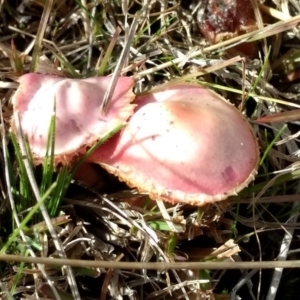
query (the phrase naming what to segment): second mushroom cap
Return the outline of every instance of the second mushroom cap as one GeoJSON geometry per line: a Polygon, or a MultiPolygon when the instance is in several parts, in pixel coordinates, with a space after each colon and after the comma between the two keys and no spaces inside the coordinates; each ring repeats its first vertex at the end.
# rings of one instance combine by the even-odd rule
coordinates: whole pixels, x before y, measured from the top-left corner
{"type": "Polygon", "coordinates": [[[258,148],[256,140],[250,125],[238,110],[217,94],[196,84],[176,84],[158,92],[139,97],[134,101],[140,106],[130,120],[124,130],[101,147],[88,160],[98,163],[132,187],[137,187],[139,191],[148,193],[153,199],[160,198],[174,203],[179,202],[201,205],[211,202],[221,200],[235,194],[246,186],[253,180],[258,162],[258,148]]]}

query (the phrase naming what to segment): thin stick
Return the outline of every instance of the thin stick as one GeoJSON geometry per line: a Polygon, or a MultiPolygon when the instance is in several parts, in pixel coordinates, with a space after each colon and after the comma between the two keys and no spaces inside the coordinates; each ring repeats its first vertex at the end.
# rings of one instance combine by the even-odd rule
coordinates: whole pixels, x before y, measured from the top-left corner
{"type": "Polygon", "coordinates": [[[95,268],[120,269],[125,269],[129,270],[134,269],[140,270],[145,269],[153,270],[184,269],[198,270],[199,269],[210,269],[214,270],[231,269],[263,269],[286,268],[300,268],[300,260],[280,261],[262,261],[240,262],[225,261],[223,262],[150,262],[127,262],[105,261],[93,261],[73,259],[57,258],[27,257],[14,255],[0,254],[0,261],[8,261],[45,264],[51,266],[68,266],[72,267],[95,268]]]}
{"type": "Polygon", "coordinates": [[[45,4],[44,9],[42,14],[41,19],[36,36],[36,40],[35,40],[33,53],[32,58],[31,71],[35,71],[37,67],[38,64],[38,60],[40,56],[40,52],[44,35],[48,22],[50,16],[51,10],[53,4],[53,0],[49,0],[45,2],[45,4]]]}
{"type": "Polygon", "coordinates": [[[100,108],[102,113],[105,113],[108,104],[111,99],[115,89],[117,82],[118,78],[119,78],[122,71],[122,69],[129,53],[131,44],[135,36],[136,31],[139,23],[139,19],[140,15],[139,15],[134,18],[134,19],[130,28],[127,41],[122,51],[119,59],[116,66],[109,84],[105,94],[100,108]]]}

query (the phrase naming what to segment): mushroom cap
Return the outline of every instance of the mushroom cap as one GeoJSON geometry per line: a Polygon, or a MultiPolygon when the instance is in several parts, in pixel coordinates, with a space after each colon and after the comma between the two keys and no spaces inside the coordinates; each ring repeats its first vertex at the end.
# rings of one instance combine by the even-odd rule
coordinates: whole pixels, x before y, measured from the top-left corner
{"type": "MultiPolygon", "coordinates": [[[[86,148],[94,143],[117,126],[125,122],[133,113],[135,105],[131,104],[134,97],[132,90],[134,80],[127,77],[121,77],[118,81],[113,95],[105,114],[101,113],[100,107],[108,85],[111,79],[110,77],[96,77],[84,79],[71,79],[50,75],[45,75],[33,73],[29,73],[20,77],[20,85],[12,99],[14,111],[19,113],[22,130],[26,134],[36,163],[40,163],[45,155],[48,136],[51,119],[54,113],[54,103],[56,118],[55,124],[56,128],[55,137],[55,156],[56,162],[69,162],[70,158],[76,155],[86,151],[86,148]]],[[[15,120],[13,117],[12,122],[12,127],[15,131],[15,120]]]]}
{"type": "Polygon", "coordinates": [[[256,172],[259,157],[257,141],[248,122],[237,109],[216,93],[195,84],[176,84],[158,92],[139,97],[135,101],[141,105],[131,118],[126,126],[121,132],[99,148],[89,157],[89,161],[98,163],[132,187],[137,187],[139,191],[149,193],[150,197],[154,199],[159,198],[174,203],[181,202],[200,206],[212,202],[221,200],[240,191],[252,181],[256,172]]]}

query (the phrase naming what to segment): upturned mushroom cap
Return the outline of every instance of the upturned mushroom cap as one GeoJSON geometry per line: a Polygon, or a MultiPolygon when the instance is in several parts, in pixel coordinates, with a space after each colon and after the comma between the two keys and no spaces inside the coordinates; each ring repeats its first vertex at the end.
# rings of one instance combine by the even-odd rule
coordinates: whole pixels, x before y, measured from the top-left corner
{"type": "MultiPolygon", "coordinates": [[[[91,145],[113,129],[118,125],[125,122],[133,113],[135,105],[131,104],[134,97],[132,90],[134,82],[131,78],[125,77],[119,78],[113,95],[105,114],[102,114],[100,108],[105,92],[110,81],[110,77],[96,77],[84,79],[69,79],[51,75],[46,75],[30,73],[19,78],[20,85],[12,99],[14,111],[19,113],[21,126],[24,133],[28,136],[28,140],[36,163],[39,163],[45,155],[50,123],[54,112],[54,102],[56,107],[55,158],[57,162],[68,162],[71,158],[77,154],[84,153],[87,147],[91,145]]],[[[12,128],[15,129],[15,120],[13,117],[12,122],[12,128]]]]}
{"type": "Polygon", "coordinates": [[[124,130],[101,147],[90,157],[89,161],[98,163],[132,187],[137,187],[139,191],[149,193],[150,197],[154,199],[159,198],[174,203],[178,202],[187,203],[200,206],[212,202],[221,200],[240,191],[252,181],[256,172],[259,157],[257,141],[249,124],[239,111],[216,93],[194,84],[176,84],[158,92],[137,98],[136,102],[142,105],[130,119],[124,130]]]}

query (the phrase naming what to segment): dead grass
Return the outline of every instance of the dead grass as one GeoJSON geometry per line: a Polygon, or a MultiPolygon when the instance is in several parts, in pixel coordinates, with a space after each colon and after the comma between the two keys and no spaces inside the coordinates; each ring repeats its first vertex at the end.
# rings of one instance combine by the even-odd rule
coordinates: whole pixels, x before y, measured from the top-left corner
{"type": "MultiPolygon", "coordinates": [[[[271,1],[265,2],[269,7],[259,6],[257,0],[252,0],[259,29],[255,31],[212,45],[200,34],[196,21],[197,7],[192,5],[192,1],[158,0],[146,1],[46,1],[38,0],[0,1],[0,94],[3,118],[2,125],[0,239],[2,253],[45,258],[63,258],[107,262],[104,267],[60,267],[52,265],[2,261],[0,272],[1,299],[234,299],[238,295],[244,299],[276,299],[295,299],[299,293],[300,276],[292,268],[267,270],[252,268],[250,262],[279,261],[299,260],[299,176],[299,121],[293,109],[299,108],[299,33],[296,25],[300,22],[298,1],[282,1],[278,7],[271,1]],[[97,188],[91,189],[78,182],[72,181],[55,215],[47,221],[47,210],[39,220],[38,214],[31,216],[25,226],[19,226],[32,208],[41,209],[44,195],[37,195],[38,205],[35,200],[25,206],[19,190],[23,170],[8,135],[9,123],[12,112],[10,100],[17,86],[18,76],[31,71],[78,77],[113,74],[117,78],[121,73],[136,78],[135,92],[139,93],[174,80],[195,81],[213,88],[241,109],[253,125],[261,150],[262,157],[256,181],[237,196],[212,206],[201,208],[179,205],[173,206],[149,200],[147,195],[140,195],[96,167],[102,179],[97,188]],[[221,263],[223,270],[195,269],[188,268],[155,270],[134,268],[130,269],[112,268],[110,262],[153,263],[196,262],[213,262],[221,263]],[[252,41],[257,49],[257,55],[249,58],[237,50],[236,44],[252,41]],[[249,263],[249,269],[230,271],[233,261],[249,263]],[[281,112],[286,113],[270,119],[271,123],[254,123],[261,117],[281,112]],[[7,159],[11,167],[7,175],[7,159]]],[[[28,184],[27,198],[33,197],[30,185],[41,182],[41,171],[38,167],[28,184]]],[[[109,89],[105,100],[109,101],[110,93],[109,89]]]]}

